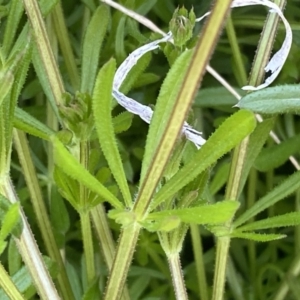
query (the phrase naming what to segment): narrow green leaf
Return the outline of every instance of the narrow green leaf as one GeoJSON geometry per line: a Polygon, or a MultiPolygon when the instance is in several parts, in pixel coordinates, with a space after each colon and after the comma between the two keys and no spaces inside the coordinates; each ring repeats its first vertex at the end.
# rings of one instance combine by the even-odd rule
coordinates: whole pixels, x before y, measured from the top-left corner
{"type": "Polygon", "coordinates": [[[271,130],[274,125],[275,119],[273,118],[268,118],[270,119],[265,119],[263,122],[258,124],[254,131],[250,136],[250,138],[246,155],[246,159],[243,166],[243,170],[241,174],[240,182],[239,186],[238,195],[242,192],[250,171],[254,164],[255,160],[261,151],[261,150],[267,139],[271,130]]]}
{"type": "Polygon", "coordinates": [[[12,233],[13,230],[20,221],[19,207],[19,203],[15,203],[10,206],[1,223],[0,236],[0,240],[5,240],[10,233],[12,233]]]}
{"type": "Polygon", "coordinates": [[[110,16],[110,12],[107,5],[102,5],[97,8],[89,24],[85,35],[82,53],[82,67],[81,92],[92,93],[98,67],[98,63],[101,49],[102,45],[107,29],[110,16]]]}
{"type": "Polygon", "coordinates": [[[260,171],[265,172],[271,170],[280,166],[285,163],[290,156],[298,152],[299,152],[300,136],[299,134],[287,140],[283,141],[278,145],[276,145],[263,149],[262,151],[255,161],[255,167],[260,171]]]}
{"type": "Polygon", "coordinates": [[[249,93],[240,100],[237,106],[241,108],[248,109],[256,113],[266,114],[270,114],[295,113],[300,114],[300,85],[282,85],[284,86],[279,86],[268,88],[250,93],[249,93]]]}
{"type": "Polygon", "coordinates": [[[20,20],[23,13],[24,8],[23,7],[22,1],[16,0],[11,0],[10,3],[9,14],[6,22],[3,40],[2,46],[2,50],[5,56],[7,57],[12,45],[15,38],[15,34],[16,34],[19,23],[20,20]]]}
{"type": "Polygon", "coordinates": [[[173,109],[174,105],[181,87],[182,82],[186,71],[188,67],[188,63],[191,58],[192,50],[186,51],[177,59],[168,73],[166,78],[161,88],[159,96],[157,102],[152,120],[150,126],[145,149],[145,152],[142,164],[141,178],[140,181],[142,182],[148,169],[152,159],[152,157],[159,143],[165,128],[167,125],[168,117],[173,109]]]}
{"type": "Polygon", "coordinates": [[[287,179],[277,186],[270,192],[258,201],[250,208],[239,217],[233,224],[235,228],[239,226],[258,214],[264,210],[278,202],[297,190],[300,186],[300,170],[292,175],[287,178],[287,179]]]}
{"type": "Polygon", "coordinates": [[[133,115],[133,114],[126,111],[121,113],[120,114],[113,118],[112,123],[113,121],[114,132],[116,133],[120,133],[125,131],[129,129],[132,123],[133,115]]]}
{"type": "Polygon", "coordinates": [[[280,234],[263,234],[251,232],[233,232],[230,236],[233,238],[241,238],[255,241],[260,242],[268,242],[284,238],[286,237],[286,235],[280,234]]]}
{"type": "Polygon", "coordinates": [[[123,15],[120,19],[117,26],[115,41],[115,49],[116,57],[118,62],[122,62],[126,57],[127,56],[125,50],[124,42],[125,38],[125,29],[127,16],[125,16],[123,15]]]}
{"type": "Polygon", "coordinates": [[[56,184],[58,186],[60,194],[72,205],[75,210],[80,211],[79,203],[79,199],[78,195],[80,194],[78,183],[74,179],[67,175],[57,166],[56,166],[54,170],[53,176],[56,184]]]}
{"type": "Polygon", "coordinates": [[[32,62],[39,81],[42,87],[47,99],[49,102],[55,114],[59,121],[61,119],[59,115],[58,109],[55,102],[55,96],[50,84],[49,85],[49,80],[47,76],[44,68],[43,63],[40,57],[36,46],[34,45],[33,47],[32,62]]]}
{"type": "Polygon", "coordinates": [[[7,96],[11,89],[14,81],[14,76],[10,69],[5,69],[7,70],[1,70],[0,73],[0,106],[1,106],[6,96],[7,96]]]}
{"type": "Polygon", "coordinates": [[[166,199],[173,195],[192,180],[199,174],[217,161],[221,157],[228,152],[254,130],[256,123],[254,115],[250,111],[241,110],[236,113],[227,119],[225,121],[213,134],[182,169],[159,190],[155,197],[151,206],[153,210],[156,207],[166,199]]]}
{"type": "Polygon", "coordinates": [[[99,143],[113,175],[116,181],[119,186],[127,206],[131,206],[131,196],[127,182],[120,154],[117,147],[112,120],[111,111],[112,89],[112,84],[116,66],[116,61],[112,59],[102,67],[97,77],[95,87],[93,94],[93,111],[96,129],[98,134],[99,143]]]}
{"type": "Polygon", "coordinates": [[[58,139],[54,137],[51,138],[53,144],[54,150],[54,154],[55,164],[59,166],[66,174],[75,179],[88,188],[98,194],[107,201],[113,206],[117,208],[124,208],[121,202],[106,188],[93,176],[72,156],[58,139]]]}
{"type": "Polygon", "coordinates": [[[259,230],[264,229],[275,228],[280,227],[295,226],[300,224],[300,212],[291,212],[293,213],[288,213],[286,214],[268,218],[263,220],[253,222],[237,228],[237,231],[242,231],[259,230]]]}
{"type": "Polygon", "coordinates": [[[53,136],[54,132],[55,131],[53,131],[45,125],[35,118],[23,110],[17,107],[16,106],[14,113],[14,123],[13,121],[14,127],[15,127],[27,133],[32,135],[43,139],[49,141],[52,134],[53,136]]]}
{"type": "Polygon", "coordinates": [[[186,223],[205,224],[217,224],[224,223],[232,218],[239,206],[239,203],[236,201],[224,201],[209,205],[205,205],[198,207],[193,207],[180,209],[168,210],[158,212],[150,213],[146,220],[157,220],[173,216],[180,218],[181,221],[186,223]]]}

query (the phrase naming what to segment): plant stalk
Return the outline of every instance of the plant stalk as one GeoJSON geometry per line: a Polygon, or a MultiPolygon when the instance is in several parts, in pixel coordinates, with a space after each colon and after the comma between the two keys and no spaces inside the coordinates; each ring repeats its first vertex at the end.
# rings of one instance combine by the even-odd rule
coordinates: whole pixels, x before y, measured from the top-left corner
{"type": "Polygon", "coordinates": [[[13,134],[14,136],[14,143],[16,148],[27,186],[29,190],[31,201],[37,220],[47,251],[49,255],[58,265],[59,269],[59,273],[57,278],[62,295],[64,299],[74,299],[73,293],[70,284],[63,261],[61,256],[53,234],[51,223],[49,219],[47,211],[42,194],[36,172],[31,157],[29,148],[25,134],[19,130],[14,130],[13,134]]]}
{"type": "MultiPolygon", "coordinates": [[[[27,219],[21,207],[20,210],[20,214],[22,221],[23,225],[23,229],[20,237],[15,239],[17,246],[24,261],[31,275],[41,299],[48,299],[59,300],[60,298],[56,290],[53,282],[43,261],[42,257],[29,226],[27,219]]],[[[0,193],[2,194],[13,203],[19,202],[19,201],[11,181],[8,176],[7,178],[2,177],[0,184],[0,193]]]]}
{"type": "Polygon", "coordinates": [[[173,286],[175,291],[175,295],[177,300],[187,300],[188,298],[186,289],[182,270],[180,260],[179,253],[176,253],[172,255],[168,255],[168,259],[170,271],[172,276],[173,286]]]}

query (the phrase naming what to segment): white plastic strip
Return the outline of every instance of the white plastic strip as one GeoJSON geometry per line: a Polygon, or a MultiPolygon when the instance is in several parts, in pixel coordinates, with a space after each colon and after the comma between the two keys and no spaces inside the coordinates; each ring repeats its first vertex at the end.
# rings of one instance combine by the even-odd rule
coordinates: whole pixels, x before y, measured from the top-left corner
{"type": "MultiPolygon", "coordinates": [[[[131,69],[144,54],[155,49],[159,48],[159,44],[167,41],[172,42],[172,34],[168,32],[163,38],[147,44],[133,51],[118,68],[114,77],[113,86],[113,95],[117,102],[128,111],[139,116],[146,122],[150,124],[153,113],[152,109],[148,106],[143,105],[121,93],[119,90],[123,82],[131,69]]],[[[275,53],[265,68],[266,72],[271,71],[271,76],[266,79],[265,82],[257,87],[249,86],[243,87],[244,90],[258,90],[266,87],[272,83],[276,78],[281,70],[290,50],[292,42],[292,32],[289,24],[279,7],[274,3],[268,0],[234,0],[232,3],[231,8],[254,5],[263,5],[271,8],[270,12],[274,12],[278,14],[284,23],[286,30],[286,37],[280,50],[275,53]]],[[[194,129],[188,124],[185,122],[182,129],[182,133],[186,136],[187,139],[194,143],[197,148],[200,148],[206,141],[202,138],[201,133],[194,129]]],[[[210,12],[208,12],[196,20],[198,22],[210,14],[210,12]]]]}
{"type": "MultiPolygon", "coordinates": [[[[267,77],[264,83],[256,87],[250,86],[245,86],[241,88],[244,90],[259,90],[264,88],[268,86],[276,79],[280,72],[288,56],[292,43],[292,32],[291,28],[289,24],[278,5],[268,0],[233,0],[231,7],[232,8],[247,6],[256,5],[262,5],[270,8],[270,13],[277,13],[282,20],[284,24],[286,31],[286,35],[283,43],[281,48],[274,54],[265,68],[265,72],[271,71],[271,76],[267,77]]],[[[201,17],[195,20],[198,22],[210,14],[210,11],[201,17]]]]}
{"type": "MultiPolygon", "coordinates": [[[[130,54],[119,67],[116,72],[114,77],[113,84],[113,95],[117,102],[122,106],[128,111],[132,113],[137,115],[146,122],[150,124],[153,113],[152,109],[148,106],[143,105],[132,99],[126,96],[122,93],[119,90],[122,84],[129,72],[132,68],[142,56],[148,52],[158,48],[160,43],[165,42],[172,39],[172,35],[173,34],[169,33],[161,39],[155,41],[147,44],[137,49],[130,54]]],[[[187,139],[194,143],[197,148],[199,148],[205,143],[205,139],[201,138],[201,133],[194,129],[187,123],[185,122],[182,129],[182,133],[185,135],[187,139]]]]}

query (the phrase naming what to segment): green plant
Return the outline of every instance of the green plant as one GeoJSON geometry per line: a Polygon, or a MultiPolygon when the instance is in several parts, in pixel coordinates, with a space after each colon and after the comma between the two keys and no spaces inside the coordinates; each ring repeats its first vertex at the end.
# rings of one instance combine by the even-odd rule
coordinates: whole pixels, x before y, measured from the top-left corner
{"type": "MultiPolygon", "coordinates": [[[[175,1],[119,1],[132,11],[107,0],[100,4],[95,1],[56,1],[13,0],[1,3],[3,33],[1,37],[0,106],[0,271],[1,299],[54,299],[197,299],[239,299],[251,297],[255,299],[283,299],[288,292],[291,297],[297,295],[296,279],[298,275],[299,255],[295,255],[299,249],[299,171],[292,174],[275,169],[291,159],[298,170],[297,160],[291,156],[298,152],[297,119],[291,113],[299,113],[299,86],[291,83],[292,74],[299,73],[290,65],[300,57],[294,44],[286,66],[282,68],[291,46],[291,30],[280,9],[286,1],[250,1],[250,5],[263,4],[273,9],[265,23],[246,90],[257,90],[238,98],[238,102],[224,95],[225,91],[203,76],[207,70],[236,95],[235,82],[243,86],[247,83],[245,65],[249,60],[241,51],[235,29],[244,38],[247,34],[236,15],[227,17],[230,7],[247,6],[247,2],[224,0],[215,2],[204,26],[199,29],[198,6],[188,11],[183,6],[175,10],[175,1]],[[280,15],[287,31],[283,46],[268,63],[280,15]],[[214,62],[222,61],[224,54],[226,59],[221,68],[232,66],[232,71],[227,71],[228,83],[213,70],[214,62]],[[159,36],[163,32],[142,16],[148,13],[165,27],[170,26],[171,33],[159,36]],[[285,140],[276,147],[268,135],[274,127],[285,140]],[[276,241],[290,235],[291,231],[281,230],[295,226],[295,241],[284,242],[282,247],[276,241]],[[183,256],[184,270],[181,265],[181,254],[186,245],[192,245],[194,258],[183,256]],[[185,121],[191,123],[202,122],[207,141],[185,121]],[[158,32],[152,35],[140,28],[134,18],[158,32]],[[209,248],[199,237],[214,239],[217,245],[209,248]],[[263,89],[275,80],[282,69],[279,86],[263,89]],[[226,23],[226,35],[217,46],[220,34],[226,23]],[[288,260],[282,261],[277,249],[288,254],[288,260]],[[266,65],[271,74],[262,84],[266,65]],[[150,53],[160,47],[165,57],[150,53]],[[287,197],[294,199],[295,208],[283,200],[287,197]],[[272,242],[263,249],[254,242],[272,242]],[[147,129],[133,114],[150,124],[147,129]],[[207,270],[215,256],[214,272],[207,270]],[[292,284],[285,279],[285,273],[294,278],[292,284]],[[277,273],[282,286],[276,291],[277,273]],[[233,53],[232,62],[228,61],[228,52],[233,53]],[[105,2],[123,11],[112,10],[105,2]],[[121,112],[118,103],[128,111],[121,112]],[[226,273],[229,285],[225,289],[226,273]],[[260,177],[266,176],[266,185],[260,177]],[[134,96],[145,104],[133,100],[134,96]],[[187,237],[190,229],[191,242],[187,237]]],[[[300,30],[293,22],[295,15],[287,10],[288,19],[294,31],[300,30]]],[[[291,4],[290,9],[297,9],[296,4],[291,4]]]]}

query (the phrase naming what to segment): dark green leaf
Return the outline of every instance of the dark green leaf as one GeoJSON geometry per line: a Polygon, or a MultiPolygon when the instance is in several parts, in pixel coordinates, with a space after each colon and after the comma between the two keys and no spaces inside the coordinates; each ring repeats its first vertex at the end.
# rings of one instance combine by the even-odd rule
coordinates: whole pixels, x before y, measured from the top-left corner
{"type": "Polygon", "coordinates": [[[282,200],[289,195],[297,190],[300,186],[300,170],[289,177],[270,192],[262,198],[256,202],[253,206],[241,215],[233,224],[235,228],[239,226],[258,214],[264,210],[270,207],[279,201],[282,200]]]}
{"type": "Polygon", "coordinates": [[[292,212],[286,214],[268,218],[263,220],[252,222],[243,226],[237,228],[238,231],[244,231],[257,230],[273,228],[282,227],[292,226],[296,226],[300,224],[300,212],[292,212]]]}
{"type": "Polygon", "coordinates": [[[262,151],[255,161],[255,167],[260,171],[265,172],[271,170],[280,166],[286,162],[290,156],[298,152],[299,152],[300,136],[299,134],[287,140],[283,141],[278,145],[276,145],[263,149],[262,151]]]}
{"type": "Polygon", "coordinates": [[[256,113],[266,114],[270,114],[295,113],[300,114],[300,85],[283,85],[264,89],[250,93],[249,93],[240,100],[238,104],[238,107],[251,110],[256,113]]]}

